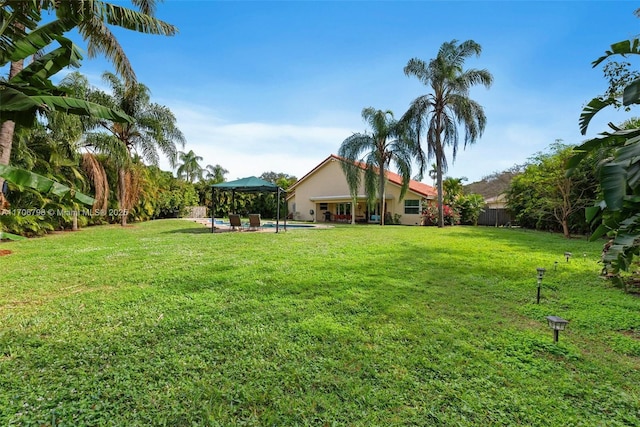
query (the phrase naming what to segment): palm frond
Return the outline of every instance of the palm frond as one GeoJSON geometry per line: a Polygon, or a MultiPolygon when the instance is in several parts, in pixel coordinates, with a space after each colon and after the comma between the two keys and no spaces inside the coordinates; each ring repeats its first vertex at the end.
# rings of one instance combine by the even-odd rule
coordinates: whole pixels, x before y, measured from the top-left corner
{"type": "Polygon", "coordinates": [[[607,106],[615,104],[616,100],[612,98],[607,99],[603,100],[599,98],[594,98],[584,107],[581,113],[579,121],[579,125],[581,134],[584,135],[586,134],[589,123],[596,114],[607,106]]]}
{"type": "Polygon", "coordinates": [[[592,62],[592,66],[595,67],[611,56],[616,55],[620,55],[625,56],[629,54],[640,54],[640,39],[635,38],[635,39],[621,41],[611,45],[611,49],[606,51],[604,55],[592,62]]]}

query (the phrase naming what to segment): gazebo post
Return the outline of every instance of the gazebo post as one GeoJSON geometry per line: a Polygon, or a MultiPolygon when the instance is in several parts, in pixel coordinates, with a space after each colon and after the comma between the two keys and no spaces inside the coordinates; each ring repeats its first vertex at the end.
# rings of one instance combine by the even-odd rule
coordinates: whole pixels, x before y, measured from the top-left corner
{"type": "Polygon", "coordinates": [[[279,226],[280,206],[280,187],[278,187],[277,190],[277,194],[276,203],[277,207],[276,212],[277,210],[276,219],[276,233],[280,232],[279,231],[279,226]]]}
{"type": "Polygon", "coordinates": [[[235,199],[235,189],[232,189],[232,203],[233,213],[236,214],[237,214],[235,199]]]}
{"type": "Polygon", "coordinates": [[[287,202],[287,192],[286,190],[282,190],[284,191],[284,231],[287,231],[287,216],[289,216],[289,205],[287,202]]]}
{"type": "Polygon", "coordinates": [[[215,189],[216,188],[212,187],[212,201],[211,210],[212,208],[211,217],[212,224],[211,228],[211,232],[214,233],[215,225],[215,189]]]}
{"type": "MultiPolygon", "coordinates": [[[[285,232],[287,228],[286,226],[286,222],[288,214],[288,206],[286,203],[286,190],[285,193],[284,198],[285,204],[284,227],[285,232]]],[[[280,191],[280,188],[279,189],[280,191]]]]}

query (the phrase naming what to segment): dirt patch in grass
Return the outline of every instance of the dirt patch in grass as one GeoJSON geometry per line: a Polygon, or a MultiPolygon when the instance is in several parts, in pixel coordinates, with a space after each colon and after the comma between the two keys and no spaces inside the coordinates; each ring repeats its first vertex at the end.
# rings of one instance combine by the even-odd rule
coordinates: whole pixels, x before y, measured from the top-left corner
{"type": "Polygon", "coordinates": [[[638,330],[622,330],[624,331],[620,331],[620,333],[630,338],[632,338],[636,340],[640,340],[640,331],[638,330]]]}
{"type": "Polygon", "coordinates": [[[0,249],[0,256],[3,256],[8,255],[12,253],[12,251],[4,249],[0,249]]]}

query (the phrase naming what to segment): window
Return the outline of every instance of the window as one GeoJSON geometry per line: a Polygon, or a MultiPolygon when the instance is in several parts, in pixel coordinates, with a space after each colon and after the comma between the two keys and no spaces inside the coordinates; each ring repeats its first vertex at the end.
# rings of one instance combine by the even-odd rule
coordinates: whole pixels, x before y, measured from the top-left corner
{"type": "Polygon", "coordinates": [[[340,203],[336,205],[337,212],[335,213],[339,214],[344,215],[350,215],[351,213],[351,203],[340,203]]]}
{"type": "Polygon", "coordinates": [[[319,209],[320,211],[324,211],[328,210],[328,203],[320,203],[319,205],[319,209]]]}
{"type": "Polygon", "coordinates": [[[420,200],[405,200],[404,203],[404,213],[407,214],[419,214],[420,212],[420,200]]]}

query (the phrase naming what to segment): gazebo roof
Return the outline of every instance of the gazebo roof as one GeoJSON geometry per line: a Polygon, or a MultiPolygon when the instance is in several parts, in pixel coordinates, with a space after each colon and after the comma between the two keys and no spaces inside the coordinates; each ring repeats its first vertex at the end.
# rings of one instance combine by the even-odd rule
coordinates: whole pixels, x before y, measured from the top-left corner
{"type": "Polygon", "coordinates": [[[233,181],[220,183],[212,185],[212,188],[222,190],[233,190],[243,192],[273,192],[284,191],[275,184],[261,179],[254,176],[243,178],[233,181]]]}

